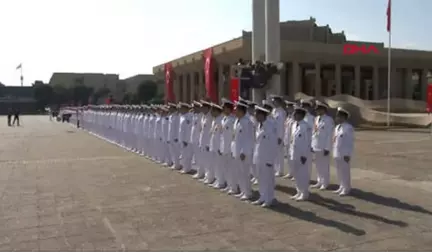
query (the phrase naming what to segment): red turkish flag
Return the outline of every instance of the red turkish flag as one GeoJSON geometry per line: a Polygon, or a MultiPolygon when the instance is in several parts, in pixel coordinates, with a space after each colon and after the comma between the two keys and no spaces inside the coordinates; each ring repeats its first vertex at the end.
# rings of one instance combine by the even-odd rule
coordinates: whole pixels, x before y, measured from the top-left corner
{"type": "Polygon", "coordinates": [[[432,111],[432,83],[430,83],[427,88],[427,109],[430,114],[432,111]]]}
{"type": "Polygon", "coordinates": [[[387,31],[390,32],[391,32],[391,0],[388,0],[387,13],[386,12],[387,16],[387,31]]]}
{"type": "Polygon", "coordinates": [[[212,47],[208,49],[204,50],[203,54],[204,56],[204,68],[205,78],[206,96],[213,102],[217,102],[216,86],[215,85],[213,77],[213,71],[214,65],[213,52],[212,47]]]}
{"type": "Polygon", "coordinates": [[[231,97],[230,97],[233,102],[237,102],[239,98],[240,92],[240,79],[236,78],[232,78],[234,79],[231,79],[230,88],[230,93],[231,97]]]}

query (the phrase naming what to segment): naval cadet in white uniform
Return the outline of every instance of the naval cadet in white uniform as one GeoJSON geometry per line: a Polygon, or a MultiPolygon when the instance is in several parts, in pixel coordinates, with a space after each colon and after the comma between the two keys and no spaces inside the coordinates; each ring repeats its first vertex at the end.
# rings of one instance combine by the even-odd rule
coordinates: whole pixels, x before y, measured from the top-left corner
{"type": "Polygon", "coordinates": [[[223,119],[222,112],[223,108],[219,105],[213,103],[212,106],[211,111],[213,118],[211,129],[210,146],[210,157],[209,161],[210,165],[209,173],[208,177],[209,181],[209,185],[217,189],[222,189],[225,185],[223,179],[223,175],[222,162],[220,150],[221,143],[222,129],[222,117],[223,119]]]}
{"type": "Polygon", "coordinates": [[[309,180],[310,178],[308,164],[308,159],[311,159],[311,137],[312,133],[311,129],[308,124],[303,120],[307,112],[304,108],[300,107],[295,107],[293,116],[295,121],[292,126],[292,133],[290,145],[290,158],[293,165],[293,172],[294,174],[297,192],[292,198],[299,201],[307,200],[309,196],[309,180]]]}
{"type": "Polygon", "coordinates": [[[210,165],[209,161],[210,155],[210,146],[209,148],[210,141],[211,127],[213,118],[210,113],[211,107],[211,103],[204,100],[199,101],[202,105],[201,110],[203,114],[201,120],[201,129],[199,142],[200,148],[200,164],[198,164],[197,178],[201,178],[199,179],[206,184],[210,183],[209,182],[208,176],[210,165]]]}
{"type": "Polygon", "coordinates": [[[190,142],[191,138],[190,135],[191,131],[192,115],[189,111],[191,108],[190,104],[179,102],[180,109],[179,130],[179,141],[181,145],[181,173],[190,173],[192,168],[192,161],[193,151],[192,146],[190,142]]]}
{"type": "Polygon", "coordinates": [[[339,188],[335,192],[341,196],[345,196],[349,194],[351,189],[351,163],[354,147],[354,130],[351,124],[347,121],[350,115],[348,111],[340,107],[337,110],[336,118],[335,119],[337,124],[334,130],[333,143],[333,156],[335,163],[339,185],[339,188]]]}
{"type": "Polygon", "coordinates": [[[180,116],[178,112],[178,105],[173,103],[168,103],[170,112],[169,118],[168,139],[169,152],[171,159],[172,163],[170,164],[172,169],[176,170],[180,169],[180,150],[181,146],[178,139],[179,135],[179,124],[180,116]]]}
{"type": "Polygon", "coordinates": [[[239,192],[236,180],[237,176],[235,167],[233,167],[233,160],[231,147],[233,136],[235,117],[233,116],[234,104],[233,102],[227,99],[223,98],[222,101],[223,112],[222,125],[221,141],[220,146],[221,162],[221,166],[222,170],[221,177],[219,183],[227,185],[224,191],[228,192],[231,194],[238,194],[239,192]]]}
{"type": "Polygon", "coordinates": [[[286,112],[284,106],[284,102],[282,97],[277,95],[272,95],[272,99],[274,107],[271,114],[274,119],[277,132],[277,148],[275,149],[276,153],[276,159],[274,164],[275,166],[275,175],[278,177],[284,176],[284,151],[283,144],[285,129],[284,129],[286,117],[286,112]]]}
{"type": "Polygon", "coordinates": [[[286,108],[286,118],[284,126],[285,129],[284,138],[285,153],[287,157],[287,161],[288,165],[287,174],[283,177],[285,178],[293,180],[294,178],[292,169],[292,165],[290,162],[289,154],[290,152],[290,146],[292,131],[291,133],[292,128],[292,124],[294,123],[293,115],[295,102],[293,102],[285,100],[286,108]]]}
{"type": "Polygon", "coordinates": [[[254,144],[254,140],[255,136],[254,127],[250,119],[247,115],[247,111],[248,105],[237,101],[236,106],[236,115],[237,119],[234,125],[234,134],[232,147],[233,157],[233,167],[238,170],[238,182],[240,189],[240,193],[235,196],[238,197],[242,200],[249,200],[252,195],[252,188],[250,177],[250,167],[251,167],[254,144]]]}
{"type": "Polygon", "coordinates": [[[260,196],[258,200],[252,203],[264,207],[270,207],[274,201],[275,179],[274,172],[274,165],[276,158],[277,152],[274,150],[278,148],[278,140],[277,129],[272,122],[267,120],[267,119],[271,113],[271,111],[259,106],[255,106],[255,115],[257,123],[256,138],[253,159],[255,165],[256,165],[259,175],[259,190],[260,196]]]}
{"type": "Polygon", "coordinates": [[[330,153],[332,146],[332,142],[334,127],[334,123],[332,118],[327,115],[328,105],[325,103],[320,101],[316,101],[316,114],[312,137],[312,149],[314,153],[315,157],[315,166],[317,174],[317,183],[311,187],[315,188],[319,188],[320,190],[324,190],[328,188],[330,177],[330,153]]]}

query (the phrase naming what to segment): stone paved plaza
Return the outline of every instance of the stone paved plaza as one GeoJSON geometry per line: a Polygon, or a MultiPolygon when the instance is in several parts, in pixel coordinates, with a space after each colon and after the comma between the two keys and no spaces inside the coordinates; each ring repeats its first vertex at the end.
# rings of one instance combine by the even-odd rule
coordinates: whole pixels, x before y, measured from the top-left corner
{"type": "Polygon", "coordinates": [[[277,196],[280,202],[274,209],[264,209],[244,202],[203,185],[190,177],[167,169],[68,125],[49,121],[48,117],[36,116],[23,116],[21,127],[6,127],[6,118],[0,116],[0,212],[0,251],[20,250],[25,251],[103,250],[108,251],[145,250],[283,250],[287,251],[304,250],[432,250],[432,139],[428,134],[405,131],[357,131],[356,136],[356,155],[353,161],[353,195],[342,199],[330,192],[313,193],[309,202],[294,202],[288,198],[294,191],[292,181],[278,179],[277,196]]]}

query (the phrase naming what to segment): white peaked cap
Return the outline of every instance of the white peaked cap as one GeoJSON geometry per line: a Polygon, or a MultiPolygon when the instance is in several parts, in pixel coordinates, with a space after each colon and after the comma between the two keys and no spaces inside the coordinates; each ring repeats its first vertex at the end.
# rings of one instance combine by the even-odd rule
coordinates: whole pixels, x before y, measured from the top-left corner
{"type": "Polygon", "coordinates": [[[203,105],[212,106],[212,103],[209,102],[204,100],[200,100],[200,103],[203,105]]]}
{"type": "Polygon", "coordinates": [[[290,101],[286,100],[284,101],[286,105],[294,105],[297,103],[290,101]]]}
{"type": "Polygon", "coordinates": [[[282,99],[283,101],[283,97],[279,95],[271,94],[273,95],[268,96],[272,99],[282,99]]]}
{"type": "Polygon", "coordinates": [[[343,113],[347,115],[349,117],[350,117],[350,113],[345,109],[341,107],[338,107],[337,110],[338,113],[343,113]]]}
{"type": "Polygon", "coordinates": [[[257,110],[267,113],[272,113],[270,111],[260,106],[256,105],[254,109],[257,110]]]}
{"type": "Polygon", "coordinates": [[[312,101],[311,100],[301,99],[300,102],[302,104],[308,104],[312,106],[312,101]]]}
{"type": "Polygon", "coordinates": [[[239,101],[238,100],[235,104],[235,106],[240,106],[246,108],[250,107],[249,106],[243,102],[239,101]]]}
{"type": "Polygon", "coordinates": [[[273,109],[274,105],[272,104],[273,103],[267,100],[263,100],[262,102],[263,106],[268,105],[266,106],[271,106],[273,109]]]}
{"type": "Polygon", "coordinates": [[[300,106],[296,106],[298,105],[294,106],[294,111],[302,111],[306,113],[307,113],[307,110],[304,108],[300,106]]]}
{"type": "Polygon", "coordinates": [[[228,104],[235,105],[234,102],[231,101],[231,100],[224,98],[222,98],[221,101],[222,104],[228,104]]]}
{"type": "Polygon", "coordinates": [[[325,103],[318,100],[315,102],[316,106],[318,106],[328,108],[329,108],[328,104],[325,103]]]}
{"type": "Polygon", "coordinates": [[[191,105],[187,103],[181,102],[179,102],[179,106],[182,107],[192,108],[191,107],[191,105]]]}
{"type": "Polygon", "coordinates": [[[202,106],[202,104],[201,103],[197,101],[193,101],[192,104],[198,106],[202,106]]]}
{"type": "Polygon", "coordinates": [[[218,109],[222,110],[223,108],[219,105],[214,103],[213,102],[211,106],[218,109]]]}

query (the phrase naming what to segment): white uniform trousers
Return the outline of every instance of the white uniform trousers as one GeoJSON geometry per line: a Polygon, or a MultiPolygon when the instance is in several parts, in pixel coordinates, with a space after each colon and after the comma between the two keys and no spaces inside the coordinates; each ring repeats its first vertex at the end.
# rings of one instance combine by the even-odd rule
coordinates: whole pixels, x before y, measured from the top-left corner
{"type": "MultiPolygon", "coordinates": [[[[287,174],[293,176],[294,176],[293,171],[294,170],[293,167],[292,160],[289,158],[288,158],[287,163],[288,167],[287,168],[287,174]]],[[[289,157],[290,146],[289,145],[284,147],[285,148],[285,152],[287,156],[289,157]]]]}
{"type": "MultiPolygon", "coordinates": [[[[180,146],[178,142],[171,141],[169,144],[170,161],[173,163],[174,167],[179,167],[180,163],[180,146]]],[[[192,149],[192,146],[191,147],[192,149]]]]}
{"type": "Polygon", "coordinates": [[[251,174],[253,177],[254,178],[258,180],[259,175],[259,171],[257,166],[256,164],[252,164],[250,168],[251,170],[251,174]]]}
{"type": "Polygon", "coordinates": [[[245,160],[241,161],[240,159],[236,159],[234,160],[235,164],[234,163],[235,168],[239,169],[239,173],[238,182],[242,194],[247,197],[251,197],[252,195],[252,186],[250,178],[250,170],[251,162],[246,158],[245,160]]]}
{"type": "Polygon", "coordinates": [[[259,163],[255,166],[257,166],[259,173],[259,188],[260,198],[259,200],[264,202],[265,203],[270,204],[272,203],[274,199],[275,183],[275,177],[274,175],[275,171],[273,165],[269,167],[267,164],[263,163],[259,163]]]}
{"type": "Polygon", "coordinates": [[[199,177],[204,177],[207,169],[206,168],[209,163],[208,157],[208,153],[210,153],[204,149],[200,147],[198,152],[197,175],[199,177]]]}
{"type": "Polygon", "coordinates": [[[207,153],[209,154],[209,164],[207,169],[206,177],[209,183],[210,182],[214,182],[217,177],[220,177],[220,171],[219,167],[220,161],[219,163],[220,158],[219,154],[216,152],[211,151],[211,152],[207,153]]]}
{"type": "Polygon", "coordinates": [[[351,189],[351,170],[350,163],[345,161],[343,158],[335,158],[335,164],[337,173],[337,177],[338,179],[341,192],[345,193],[349,193],[351,189]]]}
{"type": "Polygon", "coordinates": [[[292,161],[294,174],[293,175],[295,179],[296,188],[297,190],[297,194],[301,194],[305,197],[309,197],[309,185],[310,179],[308,161],[304,162],[306,163],[302,165],[300,160],[294,160],[292,161]]]}
{"type": "Polygon", "coordinates": [[[217,186],[224,186],[227,182],[226,175],[227,171],[227,167],[225,167],[226,160],[225,156],[222,155],[218,153],[215,153],[216,155],[215,161],[217,162],[215,165],[215,174],[216,178],[217,186]]]}
{"type": "Polygon", "coordinates": [[[280,147],[279,145],[275,151],[277,152],[276,155],[274,166],[274,169],[277,174],[282,175],[284,174],[284,149],[282,145],[280,147]]]}
{"type": "Polygon", "coordinates": [[[235,166],[235,161],[231,155],[224,155],[222,156],[223,160],[223,164],[222,164],[224,168],[225,178],[226,179],[229,191],[236,193],[238,193],[239,189],[238,180],[239,172],[238,167],[235,166]]]}
{"type": "Polygon", "coordinates": [[[317,173],[317,183],[321,186],[327,187],[329,185],[330,175],[329,169],[330,163],[330,153],[326,156],[324,155],[324,151],[316,151],[315,154],[315,165],[317,173]]]}
{"type": "Polygon", "coordinates": [[[182,167],[182,170],[185,172],[190,172],[192,167],[192,160],[193,152],[191,144],[189,143],[185,146],[182,142],[181,151],[180,149],[181,154],[181,158],[180,162],[182,167]]]}

